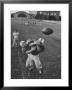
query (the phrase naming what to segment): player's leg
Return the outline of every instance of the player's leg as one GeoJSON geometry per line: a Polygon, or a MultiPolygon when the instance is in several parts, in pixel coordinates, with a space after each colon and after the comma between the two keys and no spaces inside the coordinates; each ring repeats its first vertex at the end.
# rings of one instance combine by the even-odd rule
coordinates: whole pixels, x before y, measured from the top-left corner
{"type": "Polygon", "coordinates": [[[28,56],[26,63],[26,69],[27,67],[30,71],[33,67],[32,57],[29,53],[28,56]]]}
{"type": "Polygon", "coordinates": [[[16,38],[16,42],[15,40],[16,46],[19,46],[19,38],[16,38]]]}
{"type": "Polygon", "coordinates": [[[36,67],[40,74],[43,72],[41,71],[42,69],[42,65],[39,58],[39,55],[36,55],[34,58],[34,60],[36,67]]]}
{"type": "Polygon", "coordinates": [[[15,45],[15,38],[13,38],[13,48],[15,45]]]}

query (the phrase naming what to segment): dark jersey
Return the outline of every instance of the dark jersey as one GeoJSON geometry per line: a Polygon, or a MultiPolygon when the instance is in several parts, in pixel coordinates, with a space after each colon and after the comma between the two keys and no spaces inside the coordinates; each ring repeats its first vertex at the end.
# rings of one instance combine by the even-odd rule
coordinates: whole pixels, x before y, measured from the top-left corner
{"type": "Polygon", "coordinates": [[[26,44],[23,49],[23,52],[26,53],[26,51],[31,49],[31,47],[27,44],[26,44]]]}
{"type": "Polygon", "coordinates": [[[30,53],[33,55],[38,55],[39,53],[37,49],[37,45],[35,45],[31,47],[35,49],[30,53]]]}
{"type": "Polygon", "coordinates": [[[31,52],[31,54],[36,55],[37,55],[42,52],[44,51],[44,46],[40,44],[39,45],[35,44],[37,45],[34,45],[31,47],[35,49],[31,52]]]}

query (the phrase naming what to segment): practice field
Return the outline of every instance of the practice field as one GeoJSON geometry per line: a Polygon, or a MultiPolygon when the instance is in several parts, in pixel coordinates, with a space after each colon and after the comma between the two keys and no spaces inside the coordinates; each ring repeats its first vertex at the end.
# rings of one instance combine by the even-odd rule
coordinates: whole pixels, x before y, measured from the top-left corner
{"type": "Polygon", "coordinates": [[[22,55],[18,56],[18,49],[15,47],[11,47],[11,78],[14,79],[60,79],[61,77],[61,22],[57,21],[46,21],[32,20],[28,20],[30,23],[26,25],[25,26],[25,22],[27,22],[27,20],[25,19],[19,18],[15,18],[17,19],[11,19],[11,35],[13,31],[17,30],[20,34],[20,40],[26,40],[30,38],[31,39],[37,39],[41,37],[45,39],[45,48],[44,52],[40,53],[40,59],[43,66],[43,71],[42,69],[43,73],[40,75],[39,75],[37,70],[35,69],[31,70],[33,71],[29,71],[25,68],[26,58],[27,60],[27,55],[22,55]],[[53,29],[53,33],[50,35],[44,35],[41,31],[44,27],[48,27],[52,29],[53,29]],[[35,24],[31,23],[34,21],[37,23],[35,24]]]}

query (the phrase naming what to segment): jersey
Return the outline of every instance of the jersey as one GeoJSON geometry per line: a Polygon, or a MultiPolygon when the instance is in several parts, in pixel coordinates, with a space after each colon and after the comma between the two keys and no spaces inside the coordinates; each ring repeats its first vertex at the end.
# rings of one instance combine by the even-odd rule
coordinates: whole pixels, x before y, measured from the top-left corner
{"type": "Polygon", "coordinates": [[[41,44],[37,45],[39,44],[36,44],[31,47],[35,49],[31,52],[31,54],[36,55],[37,55],[42,52],[44,51],[44,46],[41,44]]]}
{"type": "Polygon", "coordinates": [[[18,39],[19,35],[19,32],[14,32],[13,35],[14,38],[17,39],[18,39]]]}
{"type": "Polygon", "coordinates": [[[30,53],[33,55],[38,55],[39,53],[37,49],[37,45],[32,45],[34,46],[30,47],[35,49],[30,53]]]}

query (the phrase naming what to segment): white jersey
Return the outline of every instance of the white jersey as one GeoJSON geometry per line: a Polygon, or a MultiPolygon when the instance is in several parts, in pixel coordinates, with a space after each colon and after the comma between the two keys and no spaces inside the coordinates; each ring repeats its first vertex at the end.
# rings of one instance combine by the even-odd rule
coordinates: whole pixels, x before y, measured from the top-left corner
{"type": "Polygon", "coordinates": [[[18,39],[19,35],[19,32],[14,32],[13,35],[14,38],[17,39],[18,39]]]}

